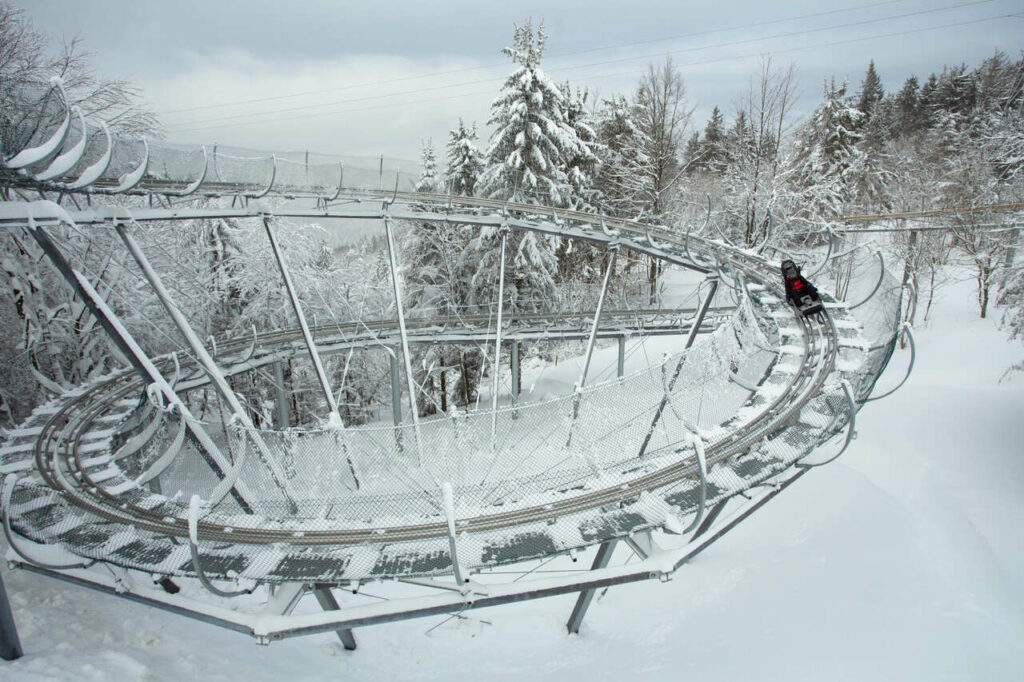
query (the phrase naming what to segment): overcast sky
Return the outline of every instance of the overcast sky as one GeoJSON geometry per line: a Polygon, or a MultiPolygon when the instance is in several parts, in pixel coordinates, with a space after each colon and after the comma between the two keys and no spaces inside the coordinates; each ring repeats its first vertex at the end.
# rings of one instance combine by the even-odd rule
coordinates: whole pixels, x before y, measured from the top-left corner
{"type": "Polygon", "coordinates": [[[646,64],[671,54],[684,76],[696,128],[702,128],[712,106],[719,105],[729,118],[766,54],[778,65],[796,64],[801,94],[797,111],[804,115],[816,105],[826,76],[848,77],[855,92],[859,87],[869,60],[873,58],[887,90],[896,90],[909,75],[924,77],[948,64],[975,65],[998,49],[1016,58],[1024,47],[1024,0],[889,0],[684,2],[679,0],[520,0],[514,3],[456,0],[437,2],[179,0],[173,3],[136,0],[13,0],[41,30],[58,42],[80,36],[102,76],[134,80],[164,124],[168,140],[189,143],[214,143],[277,151],[311,150],[330,153],[418,159],[420,140],[431,136],[439,152],[458,117],[485,125],[491,103],[512,66],[499,50],[510,43],[515,22],[543,20],[549,38],[542,66],[553,79],[584,86],[605,96],[614,92],[631,93],[646,64]]]}

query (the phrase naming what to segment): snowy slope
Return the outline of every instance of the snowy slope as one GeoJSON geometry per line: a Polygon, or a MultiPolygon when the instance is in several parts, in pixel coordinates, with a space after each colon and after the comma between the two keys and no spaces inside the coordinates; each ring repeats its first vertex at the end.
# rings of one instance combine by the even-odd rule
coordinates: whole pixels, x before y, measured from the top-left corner
{"type": "MultiPolygon", "coordinates": [[[[999,384],[1004,369],[1024,355],[1021,345],[1008,342],[992,321],[975,320],[969,283],[944,290],[932,323],[918,332],[920,351],[916,373],[899,393],[863,409],[858,418],[860,437],[841,459],[806,476],[664,584],[650,582],[613,588],[593,604],[580,636],[567,637],[564,626],[574,598],[562,597],[467,613],[464,618],[433,618],[357,630],[358,652],[344,652],[335,638],[325,635],[257,646],[253,639],[20,571],[3,572],[27,656],[0,666],[2,680],[281,680],[477,680],[484,679],[588,681],[611,679],[792,680],[1024,680],[1024,376],[999,384]]],[[[395,583],[366,585],[359,601],[400,589],[395,583]]],[[[898,353],[880,387],[897,380],[907,355],[898,353]]],[[[575,564],[560,558],[539,570],[573,569],[592,560],[589,554],[575,564]]],[[[621,548],[612,561],[626,562],[630,552],[621,548]]]]}

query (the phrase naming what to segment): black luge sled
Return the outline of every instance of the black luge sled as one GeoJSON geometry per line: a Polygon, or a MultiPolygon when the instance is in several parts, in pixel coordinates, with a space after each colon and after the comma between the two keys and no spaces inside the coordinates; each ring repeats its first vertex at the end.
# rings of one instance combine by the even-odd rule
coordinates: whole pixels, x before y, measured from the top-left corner
{"type": "Polygon", "coordinates": [[[824,308],[819,298],[817,301],[808,295],[806,295],[801,297],[800,301],[797,303],[797,307],[805,317],[815,316],[822,317],[824,312],[824,308]]]}

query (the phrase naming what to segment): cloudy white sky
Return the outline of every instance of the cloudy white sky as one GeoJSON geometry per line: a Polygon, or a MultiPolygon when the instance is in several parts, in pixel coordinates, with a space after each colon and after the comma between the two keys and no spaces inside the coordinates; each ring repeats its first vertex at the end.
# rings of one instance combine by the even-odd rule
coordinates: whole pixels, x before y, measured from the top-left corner
{"type": "Polygon", "coordinates": [[[57,41],[80,36],[102,75],[135,81],[164,124],[168,140],[187,143],[214,143],[277,151],[313,150],[328,153],[417,159],[421,139],[431,137],[439,149],[459,117],[485,125],[490,104],[511,67],[500,49],[511,41],[514,23],[543,21],[549,36],[543,66],[551,77],[605,94],[632,92],[647,63],[670,54],[684,75],[696,127],[702,127],[712,106],[719,105],[729,115],[766,54],[778,65],[796,64],[800,87],[799,113],[813,109],[826,76],[848,77],[855,91],[873,58],[887,89],[898,89],[908,75],[924,76],[948,63],[975,65],[998,49],[1016,57],[1024,47],[1024,0],[880,0],[686,2],[679,0],[522,0],[506,3],[477,0],[363,2],[316,0],[291,1],[179,0],[175,3],[134,0],[13,0],[39,28],[57,41]]]}

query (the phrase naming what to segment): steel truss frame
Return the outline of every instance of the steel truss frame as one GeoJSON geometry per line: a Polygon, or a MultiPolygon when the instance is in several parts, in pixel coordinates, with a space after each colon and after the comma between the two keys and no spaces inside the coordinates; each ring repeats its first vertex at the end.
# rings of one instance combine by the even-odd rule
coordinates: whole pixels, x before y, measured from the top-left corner
{"type": "Polygon", "coordinates": [[[31,563],[9,551],[8,565],[254,637],[258,644],[267,645],[274,641],[334,631],[346,649],[356,649],[353,629],[431,616],[462,613],[471,610],[579,592],[580,596],[566,624],[568,634],[578,634],[596,590],[654,579],[667,583],[683,567],[815,467],[798,463],[762,482],[749,497],[735,496],[719,501],[686,543],[671,548],[659,546],[679,543],[653,536],[649,530],[623,539],[641,561],[620,565],[610,565],[616,548],[615,541],[597,546],[591,570],[552,577],[528,577],[532,570],[524,567],[516,579],[499,583],[485,582],[488,572],[472,575],[466,585],[435,579],[404,579],[400,582],[424,588],[423,594],[340,608],[333,589],[358,591],[360,584],[338,585],[289,583],[273,586],[264,608],[250,613],[218,603],[185,597],[153,583],[149,575],[105,564],[107,571],[88,569],[51,570],[31,563]],[[295,613],[297,604],[307,595],[313,595],[323,610],[318,613],[295,613]],[[734,507],[728,519],[711,532],[727,507],[734,507]]]}

